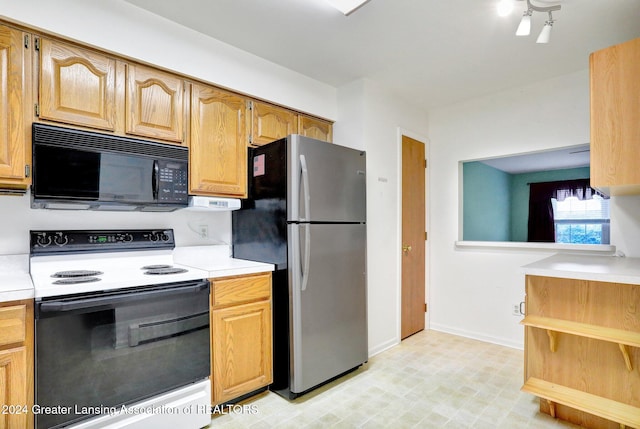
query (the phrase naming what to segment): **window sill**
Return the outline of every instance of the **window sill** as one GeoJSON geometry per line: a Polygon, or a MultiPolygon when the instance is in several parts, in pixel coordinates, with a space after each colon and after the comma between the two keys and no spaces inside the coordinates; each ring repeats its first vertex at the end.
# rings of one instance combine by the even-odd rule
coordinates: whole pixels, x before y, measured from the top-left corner
{"type": "Polygon", "coordinates": [[[614,254],[617,249],[614,245],[573,244],[549,243],[512,242],[470,241],[456,241],[455,244],[456,249],[512,249],[521,250],[544,251],[551,251],[563,253],[571,253],[608,254],[614,254]]]}

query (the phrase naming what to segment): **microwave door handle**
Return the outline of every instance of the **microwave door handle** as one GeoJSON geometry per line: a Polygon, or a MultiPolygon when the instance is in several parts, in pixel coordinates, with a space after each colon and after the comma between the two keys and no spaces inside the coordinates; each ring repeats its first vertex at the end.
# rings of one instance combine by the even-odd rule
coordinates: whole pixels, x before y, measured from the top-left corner
{"type": "Polygon", "coordinates": [[[154,160],[153,164],[152,181],[152,187],[153,199],[154,201],[158,199],[159,187],[159,169],[158,160],[154,160]]]}

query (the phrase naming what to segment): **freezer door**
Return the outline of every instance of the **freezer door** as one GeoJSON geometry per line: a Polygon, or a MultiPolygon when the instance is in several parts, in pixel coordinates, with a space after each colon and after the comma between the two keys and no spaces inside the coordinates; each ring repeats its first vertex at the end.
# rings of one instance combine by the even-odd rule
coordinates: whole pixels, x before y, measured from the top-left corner
{"type": "Polygon", "coordinates": [[[364,363],[368,359],[366,269],[365,262],[366,224],[289,224],[290,249],[289,282],[291,304],[290,309],[291,328],[290,333],[290,390],[294,393],[301,393],[364,363]]]}
{"type": "Polygon", "coordinates": [[[366,152],[297,135],[291,135],[287,146],[288,172],[289,180],[287,192],[290,203],[287,208],[289,221],[342,222],[366,222],[366,152]]]}

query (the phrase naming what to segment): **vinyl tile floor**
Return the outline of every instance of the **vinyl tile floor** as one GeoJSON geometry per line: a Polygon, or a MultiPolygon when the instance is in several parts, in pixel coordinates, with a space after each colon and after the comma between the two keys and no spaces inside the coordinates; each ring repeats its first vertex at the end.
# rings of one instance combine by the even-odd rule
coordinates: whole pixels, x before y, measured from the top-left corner
{"type": "Polygon", "coordinates": [[[288,401],[273,393],[269,392],[236,406],[217,409],[220,413],[212,419],[211,428],[276,428],[280,429],[323,428],[488,428],[577,428],[577,426],[556,420],[538,411],[538,399],[519,390],[523,382],[523,351],[434,331],[423,331],[408,338],[398,345],[373,357],[359,369],[294,401],[288,401]]]}

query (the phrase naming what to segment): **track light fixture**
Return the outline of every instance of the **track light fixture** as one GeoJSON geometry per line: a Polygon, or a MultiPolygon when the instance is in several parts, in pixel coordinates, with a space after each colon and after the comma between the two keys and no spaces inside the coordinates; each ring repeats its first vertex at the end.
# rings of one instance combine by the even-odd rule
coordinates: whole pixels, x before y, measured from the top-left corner
{"type": "Polygon", "coordinates": [[[545,24],[536,42],[539,43],[548,43],[550,39],[551,29],[555,21],[553,20],[552,13],[553,11],[557,11],[561,9],[561,5],[543,6],[538,6],[531,3],[531,0],[526,0],[527,4],[527,9],[524,13],[520,23],[516,31],[516,36],[526,36],[530,35],[531,29],[531,24],[533,12],[544,12],[548,13],[548,20],[546,20],[545,24]]]}

